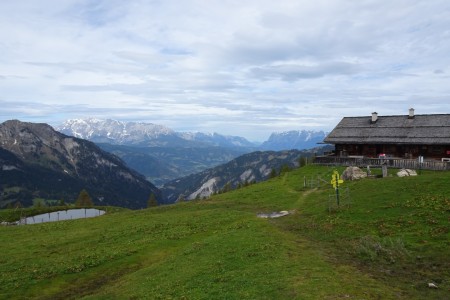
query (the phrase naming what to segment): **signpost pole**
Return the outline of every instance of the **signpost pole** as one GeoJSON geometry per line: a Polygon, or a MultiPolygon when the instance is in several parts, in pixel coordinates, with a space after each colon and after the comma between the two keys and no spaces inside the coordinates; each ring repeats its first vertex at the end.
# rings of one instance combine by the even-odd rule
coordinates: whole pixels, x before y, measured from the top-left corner
{"type": "Polygon", "coordinates": [[[336,182],[336,195],[337,205],[339,208],[340,203],[339,194],[339,179],[337,179],[336,182]]]}
{"type": "Polygon", "coordinates": [[[342,182],[344,181],[339,178],[339,174],[337,170],[335,170],[332,175],[332,178],[331,183],[335,189],[336,193],[336,199],[338,208],[340,204],[339,185],[340,183],[344,183],[342,182]]]}

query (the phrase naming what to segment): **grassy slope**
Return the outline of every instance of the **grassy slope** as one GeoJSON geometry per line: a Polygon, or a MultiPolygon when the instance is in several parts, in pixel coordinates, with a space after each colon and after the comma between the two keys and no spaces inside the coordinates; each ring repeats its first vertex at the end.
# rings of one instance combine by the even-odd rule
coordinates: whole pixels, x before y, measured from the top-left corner
{"type": "Polygon", "coordinates": [[[349,187],[350,200],[342,198],[342,204],[350,204],[339,210],[329,206],[328,195],[334,193],[328,184],[318,188],[303,188],[304,176],[315,179],[318,175],[329,182],[332,170],[325,167],[306,167],[286,174],[267,182],[217,196],[211,200],[194,202],[137,211],[127,211],[103,216],[98,218],[16,227],[0,227],[0,298],[79,299],[143,298],[154,299],[180,298],[191,299],[443,299],[449,296],[450,282],[449,245],[450,173],[426,173],[414,178],[369,179],[358,182],[346,182],[344,186],[349,187]],[[256,213],[292,209],[295,214],[277,219],[256,219],[256,213]],[[435,282],[440,288],[428,289],[427,282],[435,282]]]}

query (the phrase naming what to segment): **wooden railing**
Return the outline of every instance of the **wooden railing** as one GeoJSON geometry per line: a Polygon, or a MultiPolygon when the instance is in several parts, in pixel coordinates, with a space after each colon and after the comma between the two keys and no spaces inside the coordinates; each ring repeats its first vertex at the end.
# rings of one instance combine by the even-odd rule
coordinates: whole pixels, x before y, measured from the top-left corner
{"type": "Polygon", "coordinates": [[[387,158],[379,159],[375,158],[357,157],[319,156],[314,159],[315,164],[325,165],[348,166],[356,166],[360,167],[375,166],[379,166],[386,165],[393,168],[403,168],[410,169],[441,170],[450,170],[450,162],[444,162],[432,160],[426,160],[421,163],[417,160],[413,159],[387,158]]]}

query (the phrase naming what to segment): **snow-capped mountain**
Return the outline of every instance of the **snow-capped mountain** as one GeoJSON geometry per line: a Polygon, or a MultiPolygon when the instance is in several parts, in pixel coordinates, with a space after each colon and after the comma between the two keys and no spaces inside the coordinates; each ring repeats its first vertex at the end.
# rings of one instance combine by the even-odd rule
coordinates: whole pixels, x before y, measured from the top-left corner
{"type": "Polygon", "coordinates": [[[268,140],[263,143],[260,147],[263,150],[271,150],[276,151],[294,149],[310,149],[318,146],[318,143],[324,142],[323,141],[327,134],[323,131],[309,131],[304,130],[300,131],[290,131],[278,133],[272,133],[268,140]]]}
{"type": "Polygon", "coordinates": [[[241,137],[221,135],[217,133],[183,132],[177,132],[165,126],[150,123],[134,122],[125,122],[109,119],[104,120],[100,119],[88,118],[90,119],[73,119],[65,121],[62,125],[56,127],[57,130],[65,134],[89,140],[98,143],[108,143],[118,145],[160,146],[171,147],[184,147],[188,146],[193,147],[216,146],[232,148],[255,148],[256,145],[241,137]]]}
{"type": "Polygon", "coordinates": [[[150,123],[130,122],[125,122],[109,119],[104,120],[100,119],[88,118],[90,119],[71,119],[66,121],[61,125],[56,127],[57,130],[65,134],[99,143],[103,143],[137,145],[141,144],[150,145],[165,145],[172,140],[176,143],[180,139],[173,130],[164,126],[150,123]]]}
{"type": "Polygon", "coordinates": [[[206,143],[214,146],[227,147],[240,147],[255,148],[257,145],[251,142],[242,137],[236,136],[226,136],[216,133],[189,132],[177,132],[178,136],[186,140],[196,141],[206,143]]]}

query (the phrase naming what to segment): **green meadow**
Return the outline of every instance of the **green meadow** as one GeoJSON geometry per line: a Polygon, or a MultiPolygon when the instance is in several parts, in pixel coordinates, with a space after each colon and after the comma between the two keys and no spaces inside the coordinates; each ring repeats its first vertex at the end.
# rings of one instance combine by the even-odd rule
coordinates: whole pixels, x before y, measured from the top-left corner
{"type": "MultiPolygon", "coordinates": [[[[335,192],[330,183],[333,167],[306,166],[283,174],[268,181],[200,200],[135,211],[127,210],[111,210],[101,217],[22,226],[0,226],[0,299],[450,299],[450,172],[423,172],[417,177],[399,178],[394,176],[385,178],[370,178],[341,184],[339,207],[336,203],[335,192]],[[269,213],[284,210],[291,212],[287,216],[271,219],[257,218],[258,213],[269,213]]],[[[13,212],[4,209],[0,214],[0,219],[12,218],[13,212]]]]}

